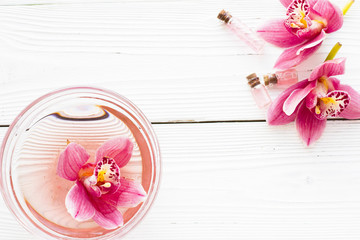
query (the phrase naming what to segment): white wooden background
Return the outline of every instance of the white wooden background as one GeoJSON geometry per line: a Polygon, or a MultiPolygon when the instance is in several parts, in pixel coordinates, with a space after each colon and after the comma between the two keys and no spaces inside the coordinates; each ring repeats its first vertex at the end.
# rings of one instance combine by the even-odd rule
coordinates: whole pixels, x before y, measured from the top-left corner
{"type": "MultiPolygon", "coordinates": [[[[152,240],[185,239],[262,239],[285,240],[314,239],[339,240],[360,239],[360,120],[330,120],[322,137],[313,147],[305,148],[297,135],[294,124],[277,127],[269,127],[264,119],[265,112],[256,108],[244,77],[254,71],[260,74],[271,71],[274,62],[282,50],[268,45],[264,55],[255,55],[216,19],[217,13],[224,8],[254,28],[272,17],[284,17],[285,10],[277,0],[167,0],[0,0],[0,140],[4,135],[8,126],[17,114],[34,99],[54,89],[71,85],[89,85],[112,89],[127,97],[140,107],[152,122],[159,139],[163,158],[163,172],[159,194],[147,217],[124,239],[152,240]]],[[[324,59],[335,42],[339,41],[344,45],[337,56],[347,56],[346,74],[340,79],[360,91],[359,61],[360,53],[360,3],[355,2],[345,18],[343,29],[328,36],[321,48],[312,59],[299,67],[301,79],[307,77],[310,69],[324,59]]],[[[0,199],[0,239],[37,239],[23,230],[0,199]]],[[[336,4],[343,6],[347,0],[336,0],[336,4]]],[[[280,91],[272,90],[271,94],[274,98],[280,91]]]]}

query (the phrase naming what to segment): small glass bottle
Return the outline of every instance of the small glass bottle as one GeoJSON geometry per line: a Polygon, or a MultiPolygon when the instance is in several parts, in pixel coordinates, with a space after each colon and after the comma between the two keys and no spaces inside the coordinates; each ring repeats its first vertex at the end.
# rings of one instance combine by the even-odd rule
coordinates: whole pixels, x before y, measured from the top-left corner
{"type": "Polygon", "coordinates": [[[258,77],[254,72],[246,77],[248,81],[248,83],[251,88],[251,92],[258,107],[260,108],[264,108],[270,104],[271,103],[271,99],[269,95],[267,90],[264,85],[260,83],[260,81],[258,77]]]}
{"type": "Polygon", "coordinates": [[[257,34],[244,23],[240,20],[237,18],[232,17],[229,13],[224,10],[223,10],[218,14],[217,18],[223,21],[224,21],[229,28],[242,40],[257,53],[262,53],[265,44],[264,40],[260,38],[257,34]]]}
{"type": "Polygon", "coordinates": [[[278,71],[274,73],[270,73],[263,76],[265,86],[279,85],[280,86],[288,86],[294,84],[298,82],[298,74],[296,70],[297,69],[291,68],[293,69],[290,69],[282,71],[278,71]]]}

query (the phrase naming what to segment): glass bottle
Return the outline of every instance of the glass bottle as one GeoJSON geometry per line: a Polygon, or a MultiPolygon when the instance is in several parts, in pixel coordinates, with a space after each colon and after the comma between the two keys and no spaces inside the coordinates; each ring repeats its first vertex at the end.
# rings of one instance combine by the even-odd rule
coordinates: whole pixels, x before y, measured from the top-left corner
{"type": "Polygon", "coordinates": [[[223,10],[218,14],[217,18],[223,21],[224,21],[229,28],[230,29],[242,40],[257,53],[262,53],[265,44],[264,40],[260,38],[257,34],[244,23],[239,19],[234,17],[224,10],[223,10]]]}
{"type": "Polygon", "coordinates": [[[246,77],[248,81],[248,83],[251,88],[251,92],[256,103],[259,108],[264,108],[270,104],[271,103],[271,99],[269,95],[267,90],[264,85],[260,83],[260,81],[258,77],[254,72],[246,77]]]}
{"type": "Polygon", "coordinates": [[[294,84],[298,82],[298,74],[296,70],[297,69],[291,68],[293,69],[290,69],[282,71],[278,71],[274,73],[270,73],[263,76],[265,86],[270,86],[274,85],[287,86],[294,84]]]}

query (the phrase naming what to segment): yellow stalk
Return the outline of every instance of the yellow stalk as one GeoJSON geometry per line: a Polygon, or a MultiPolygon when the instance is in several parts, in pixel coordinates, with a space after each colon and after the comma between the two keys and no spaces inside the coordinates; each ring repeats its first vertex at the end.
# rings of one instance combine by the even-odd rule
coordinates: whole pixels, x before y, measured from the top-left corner
{"type": "Polygon", "coordinates": [[[350,8],[354,2],[354,0],[349,0],[348,2],[344,7],[342,11],[343,13],[344,16],[350,8]]]}
{"type": "Polygon", "coordinates": [[[337,42],[331,50],[325,60],[326,61],[334,59],[334,58],[341,47],[343,45],[339,42],[337,42]]]}

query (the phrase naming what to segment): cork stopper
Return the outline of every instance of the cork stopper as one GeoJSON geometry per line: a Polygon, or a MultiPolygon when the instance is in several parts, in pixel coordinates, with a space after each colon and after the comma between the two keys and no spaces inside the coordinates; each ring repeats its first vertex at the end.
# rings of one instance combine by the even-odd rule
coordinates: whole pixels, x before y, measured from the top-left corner
{"type": "Polygon", "coordinates": [[[249,86],[252,88],[253,88],[261,83],[260,82],[260,81],[257,75],[255,74],[257,73],[253,73],[251,74],[246,77],[248,81],[249,86]]]}
{"type": "Polygon", "coordinates": [[[267,74],[263,76],[264,80],[265,87],[266,86],[273,85],[277,84],[278,80],[276,75],[274,74],[267,74]]]}
{"type": "Polygon", "coordinates": [[[217,17],[219,19],[225,22],[226,23],[228,23],[232,17],[233,16],[229,14],[229,12],[224,11],[226,10],[221,10],[217,17]]]}

